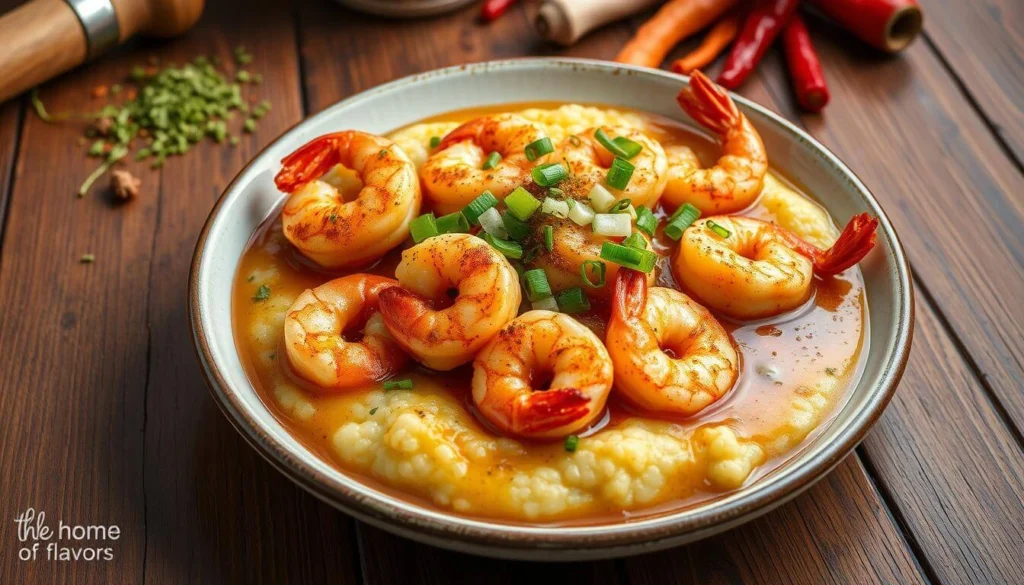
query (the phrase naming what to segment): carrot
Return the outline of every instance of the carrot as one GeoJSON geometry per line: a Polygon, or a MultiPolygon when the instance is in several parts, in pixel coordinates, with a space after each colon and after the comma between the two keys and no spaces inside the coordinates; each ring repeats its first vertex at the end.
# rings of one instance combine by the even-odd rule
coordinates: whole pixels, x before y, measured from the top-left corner
{"type": "Polygon", "coordinates": [[[699,46],[695,50],[672,63],[670,69],[676,73],[688,74],[694,70],[701,69],[710,64],[736,37],[743,19],[743,14],[738,10],[733,10],[716,23],[706,35],[699,46]]]}
{"type": "Polygon", "coordinates": [[[625,45],[616,58],[618,62],[657,68],[672,48],[683,39],[708,26],[735,4],[737,0],[670,0],[648,21],[639,28],[633,38],[625,45]]]}

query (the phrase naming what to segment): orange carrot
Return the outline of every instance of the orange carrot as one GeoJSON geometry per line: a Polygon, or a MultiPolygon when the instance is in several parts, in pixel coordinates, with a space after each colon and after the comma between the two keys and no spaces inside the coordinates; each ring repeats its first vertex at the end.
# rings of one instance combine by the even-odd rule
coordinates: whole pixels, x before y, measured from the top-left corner
{"type": "Polygon", "coordinates": [[[640,27],[633,38],[625,45],[616,58],[618,62],[640,65],[655,68],[659,67],[668,53],[678,42],[706,27],[734,5],[737,0],[670,0],[648,21],[640,27]]]}
{"type": "Polygon", "coordinates": [[[733,10],[713,26],[696,49],[683,57],[676,60],[672,63],[670,69],[676,73],[688,74],[695,70],[703,68],[711,63],[735,38],[743,21],[743,13],[738,10],[733,10]]]}

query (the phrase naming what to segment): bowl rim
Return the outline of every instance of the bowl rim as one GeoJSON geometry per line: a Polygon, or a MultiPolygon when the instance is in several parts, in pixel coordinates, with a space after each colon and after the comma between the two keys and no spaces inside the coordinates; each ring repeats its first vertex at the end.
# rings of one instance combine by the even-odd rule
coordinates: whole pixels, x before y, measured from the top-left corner
{"type": "Polygon", "coordinates": [[[863,439],[891,399],[906,366],[914,328],[914,296],[910,269],[900,240],[883,209],[861,180],[831,151],[799,127],[758,103],[730,92],[735,102],[761,115],[820,154],[831,167],[846,176],[872,213],[878,216],[880,230],[891,243],[896,288],[894,348],[880,369],[879,380],[859,410],[851,413],[849,422],[820,450],[765,487],[707,509],[696,507],[632,522],[567,527],[500,523],[467,517],[384,496],[365,496],[315,469],[271,437],[243,407],[213,357],[207,335],[210,319],[202,313],[199,277],[206,259],[208,238],[224,204],[240,180],[265,153],[284,138],[316,124],[335,110],[432,77],[528,67],[565,67],[594,70],[610,74],[621,71],[689,84],[689,77],[659,70],[592,59],[528,57],[452,66],[408,76],[356,93],[291,126],[252,157],[228,184],[210,212],[197,241],[190,270],[188,288],[189,319],[194,348],[205,379],[216,404],[250,445],[277,469],[318,498],[365,522],[401,535],[457,550],[513,558],[603,558],[654,550],[693,541],[746,522],[792,499],[830,471],[863,439]]]}

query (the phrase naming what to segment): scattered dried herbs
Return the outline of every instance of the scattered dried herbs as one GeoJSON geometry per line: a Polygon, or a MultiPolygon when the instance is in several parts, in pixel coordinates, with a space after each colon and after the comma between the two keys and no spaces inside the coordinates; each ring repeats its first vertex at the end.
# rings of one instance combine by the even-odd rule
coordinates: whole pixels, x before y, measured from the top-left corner
{"type": "Polygon", "coordinates": [[[253,302],[261,302],[267,300],[270,296],[271,290],[269,286],[265,284],[259,286],[256,293],[252,298],[253,302]]]}
{"type": "Polygon", "coordinates": [[[91,253],[86,253],[79,258],[79,262],[85,264],[90,264],[95,262],[95,255],[91,253]]]}

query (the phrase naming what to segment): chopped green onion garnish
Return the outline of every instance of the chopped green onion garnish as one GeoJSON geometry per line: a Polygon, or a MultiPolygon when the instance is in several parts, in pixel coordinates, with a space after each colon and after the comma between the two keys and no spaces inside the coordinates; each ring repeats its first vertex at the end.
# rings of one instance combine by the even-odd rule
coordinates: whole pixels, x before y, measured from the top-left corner
{"type": "Polygon", "coordinates": [[[531,143],[525,147],[525,154],[528,160],[532,162],[545,155],[554,151],[554,147],[550,138],[545,137],[531,143]]]}
{"type": "Polygon", "coordinates": [[[579,443],[579,437],[575,435],[570,435],[565,438],[564,443],[564,447],[565,451],[570,452],[574,452],[577,450],[579,443]]]}
{"type": "Polygon", "coordinates": [[[608,209],[607,213],[617,213],[626,212],[631,205],[631,198],[625,198],[618,201],[612,206],[608,209]]]}
{"type": "Polygon", "coordinates": [[[622,158],[617,157],[613,162],[606,175],[606,182],[609,186],[618,190],[624,190],[628,185],[635,168],[633,164],[622,158]]]}
{"type": "Polygon", "coordinates": [[[686,203],[678,209],[673,214],[669,222],[664,229],[665,235],[673,240],[679,240],[687,228],[700,217],[700,211],[690,203],[686,203]]]}
{"type": "Polygon", "coordinates": [[[428,238],[438,235],[439,231],[437,226],[435,217],[433,213],[428,213],[417,217],[410,224],[410,231],[413,241],[418,244],[428,238]]]}
{"type": "Polygon", "coordinates": [[[538,244],[535,244],[524,250],[524,254],[522,260],[525,263],[531,263],[540,253],[542,249],[542,245],[538,244]]]}
{"type": "Polygon", "coordinates": [[[546,197],[542,205],[541,210],[544,214],[552,215],[559,218],[564,218],[568,217],[570,211],[569,202],[557,200],[550,197],[546,197]]]}
{"type": "Polygon", "coordinates": [[[564,191],[555,187],[553,187],[548,189],[548,195],[551,197],[561,199],[565,198],[566,195],[564,191]]]}
{"type": "Polygon", "coordinates": [[[632,159],[643,150],[643,146],[640,144],[624,136],[619,136],[612,140],[625,154],[625,158],[632,159]]]}
{"type": "Polygon", "coordinates": [[[709,229],[719,236],[723,238],[727,238],[732,234],[729,230],[722,226],[710,220],[707,220],[706,225],[709,229]]]}
{"type": "Polygon", "coordinates": [[[391,380],[383,382],[383,390],[408,389],[413,389],[413,381],[410,379],[402,379],[400,380],[391,380]]]}
{"type": "Polygon", "coordinates": [[[554,312],[559,312],[559,306],[557,300],[553,297],[549,296],[531,303],[531,308],[535,310],[546,310],[554,312]]]}
{"type": "Polygon", "coordinates": [[[558,305],[561,311],[567,313],[580,313],[589,310],[591,306],[589,300],[583,291],[581,287],[573,287],[558,294],[557,299],[558,305]]]}
{"type": "Polygon", "coordinates": [[[581,281],[587,286],[593,288],[599,288],[604,286],[606,282],[606,266],[604,262],[597,260],[586,260],[581,265],[580,269],[581,281]],[[590,276],[591,271],[597,276],[592,280],[590,276]]]}
{"type": "Polygon", "coordinates": [[[520,241],[524,239],[530,234],[531,230],[529,224],[517,218],[509,210],[506,213],[502,214],[502,218],[504,226],[511,240],[520,241]]]}
{"type": "Polygon", "coordinates": [[[647,240],[641,234],[637,232],[632,234],[625,239],[622,243],[623,245],[639,249],[647,249],[647,240]]]}
{"type": "Polygon", "coordinates": [[[577,201],[571,207],[569,213],[569,218],[578,225],[583,226],[590,225],[593,221],[595,214],[593,208],[589,205],[585,203],[577,201]]]}
{"type": "Polygon", "coordinates": [[[602,245],[600,257],[604,259],[622,266],[643,272],[648,273],[654,268],[658,255],[651,251],[634,248],[606,241],[602,245]]]}
{"type": "Polygon", "coordinates": [[[438,136],[434,136],[430,138],[429,144],[431,149],[437,149],[441,142],[441,138],[438,136]]]}
{"type": "Polygon", "coordinates": [[[565,166],[559,163],[552,163],[548,164],[539,165],[532,170],[531,174],[535,183],[543,187],[549,187],[555,185],[568,177],[568,172],[565,166]]]}
{"type": "Polygon", "coordinates": [[[541,205],[541,202],[536,199],[531,193],[522,187],[518,187],[505,198],[505,204],[514,216],[523,221],[527,221],[541,205]]]}
{"type": "Polygon", "coordinates": [[[632,226],[629,216],[624,214],[615,214],[607,213],[605,214],[596,214],[592,223],[593,232],[599,235],[611,237],[625,237],[630,235],[632,231],[632,226]]]}
{"type": "Polygon", "coordinates": [[[440,234],[449,233],[468,233],[471,229],[468,221],[462,212],[455,212],[436,219],[436,228],[440,234]]]}
{"type": "Polygon", "coordinates": [[[604,187],[595,183],[588,195],[591,207],[598,212],[607,212],[616,202],[615,196],[604,187]]]}
{"type": "Polygon", "coordinates": [[[528,299],[532,302],[552,296],[552,292],[545,273],[543,269],[537,269],[527,270],[523,275],[523,281],[526,288],[528,299]]]}
{"type": "Polygon", "coordinates": [[[485,161],[482,166],[482,170],[490,170],[496,167],[500,163],[501,159],[500,153],[496,152],[491,152],[485,161]]]}
{"type": "Polygon", "coordinates": [[[496,207],[493,207],[486,210],[478,219],[483,230],[495,237],[503,239],[508,239],[508,234],[504,226],[503,220],[496,207]]]}
{"type": "Polygon", "coordinates": [[[645,206],[641,206],[636,209],[637,213],[636,226],[639,230],[647,234],[648,236],[653,237],[658,224],[657,218],[649,208],[645,206]]]}
{"type": "Polygon", "coordinates": [[[470,224],[475,225],[479,225],[479,218],[484,212],[498,204],[498,199],[489,191],[485,191],[468,204],[462,211],[470,224]]]}
{"type": "Polygon", "coordinates": [[[543,233],[545,249],[549,252],[553,251],[554,244],[554,240],[553,227],[547,224],[544,228],[543,233]]]}
{"type": "Polygon", "coordinates": [[[521,245],[515,242],[495,237],[488,233],[484,233],[483,239],[494,248],[500,252],[506,257],[512,259],[520,259],[523,255],[523,249],[521,245]]]}

